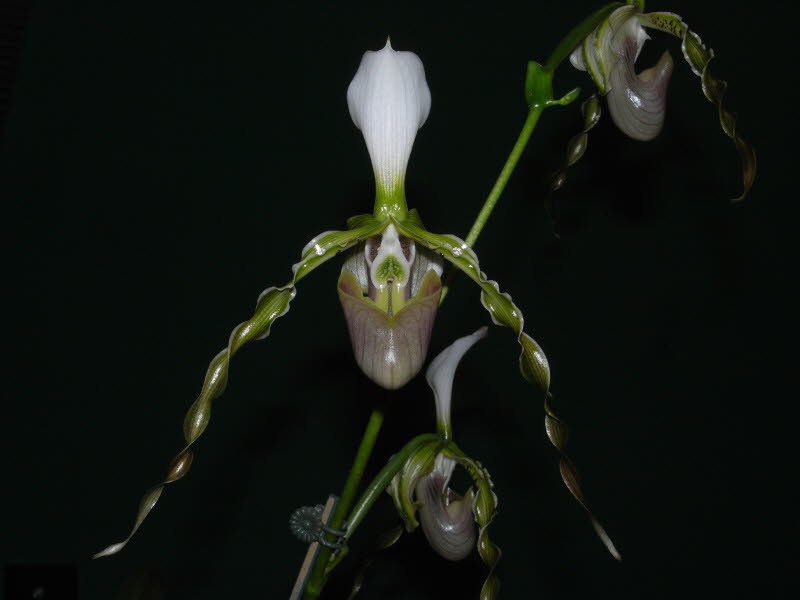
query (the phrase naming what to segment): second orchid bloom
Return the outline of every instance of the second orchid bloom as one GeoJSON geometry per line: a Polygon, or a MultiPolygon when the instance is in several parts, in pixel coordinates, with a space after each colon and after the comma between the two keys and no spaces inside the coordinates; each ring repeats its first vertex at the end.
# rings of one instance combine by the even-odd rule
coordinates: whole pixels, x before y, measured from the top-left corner
{"type": "MultiPolygon", "coordinates": [[[[664,51],[655,65],[637,73],[635,64],[646,41],[650,39],[646,29],[666,33],[681,39],[680,51],[694,74],[701,78],[703,95],[716,106],[722,131],[734,142],[741,160],[743,191],[736,201],[743,199],[749,192],[756,174],[756,156],[752,147],[744,138],[738,128],[736,116],[722,105],[728,83],[714,77],[709,67],[714,55],[713,50],[704,45],[699,35],[690,29],[679,15],[669,12],[643,13],[644,4],[642,0],[631,0],[626,4],[611,4],[600,11],[602,19],[574,49],[568,58],[576,69],[588,72],[596,86],[599,94],[606,98],[611,118],[623,133],[636,140],[649,142],[662,131],[666,112],[667,87],[674,68],[673,61],[668,51],[664,51]]],[[[599,105],[593,96],[583,106],[585,124],[584,131],[573,138],[568,147],[567,164],[556,178],[556,189],[561,186],[566,169],[580,158],[587,145],[586,134],[596,123],[600,115],[599,105]]]]}
{"type": "Polygon", "coordinates": [[[488,528],[496,513],[498,501],[490,475],[482,465],[462,452],[453,440],[451,420],[451,402],[454,376],[461,359],[472,346],[487,335],[487,328],[483,327],[471,335],[458,339],[432,360],[425,377],[434,393],[436,407],[437,427],[440,437],[420,447],[408,458],[400,472],[393,479],[388,489],[409,533],[420,526],[431,547],[443,558],[454,561],[463,559],[477,546],[478,553],[490,569],[481,594],[482,598],[495,597],[499,583],[493,569],[501,557],[500,549],[489,539],[488,528]],[[463,466],[472,479],[476,489],[470,488],[462,496],[449,487],[450,477],[457,465],[463,466]]]}

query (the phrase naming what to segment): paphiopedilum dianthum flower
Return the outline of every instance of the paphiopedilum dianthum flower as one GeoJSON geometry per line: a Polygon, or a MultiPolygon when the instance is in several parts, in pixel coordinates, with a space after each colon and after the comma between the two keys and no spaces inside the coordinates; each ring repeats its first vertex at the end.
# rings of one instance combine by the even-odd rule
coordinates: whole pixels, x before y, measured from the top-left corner
{"type": "MultiPolygon", "coordinates": [[[[735,201],[743,199],[751,189],[756,173],[756,157],[753,148],[742,136],[737,127],[736,116],[725,109],[722,103],[728,84],[714,77],[708,67],[715,53],[703,44],[701,38],[685,24],[680,16],[669,12],[644,13],[644,0],[629,0],[627,4],[611,4],[606,9],[607,15],[571,52],[570,61],[575,68],[589,73],[600,95],[606,98],[611,118],[621,131],[635,140],[650,141],[662,131],[666,110],[667,87],[674,67],[669,51],[665,51],[655,65],[637,73],[635,64],[646,41],[650,39],[645,27],[680,37],[682,53],[694,74],[700,77],[704,96],[717,107],[720,124],[724,133],[733,140],[739,154],[742,166],[743,192],[735,201]]],[[[581,157],[587,147],[587,133],[599,121],[601,110],[597,98],[593,96],[583,103],[584,128],[581,133],[573,137],[568,146],[566,164],[554,179],[554,190],[562,184],[567,168],[581,157]]]]}
{"type": "Polygon", "coordinates": [[[381,386],[391,390],[401,387],[417,374],[424,362],[441,292],[441,259],[422,246],[418,249],[414,239],[400,234],[395,223],[407,215],[404,185],[407,164],[417,131],[424,123],[430,111],[431,97],[421,60],[414,53],[394,51],[388,41],[386,46],[378,52],[366,52],[346,95],[353,123],[362,131],[372,163],[376,182],[376,206],[373,218],[385,220],[385,229],[357,245],[345,262],[338,284],[339,296],[347,322],[356,361],[367,376],[381,386]]]}
{"type": "MultiPolygon", "coordinates": [[[[193,457],[193,446],[209,424],[213,401],[226,389],[231,357],[245,344],[268,337],[272,324],[288,312],[299,282],[323,263],[348,250],[337,286],[357,362],[367,376],[385,388],[398,389],[417,373],[424,362],[433,321],[440,299],[442,265],[445,261],[468,276],[480,289],[480,300],[495,324],[511,328],[521,349],[519,365],[523,377],[535,386],[535,396],[544,400],[546,434],[561,454],[560,469],[565,485],[588,512],[575,469],[565,454],[567,428],[550,407],[550,371],[544,352],[524,330],[524,317],[509,294],[501,292],[498,284],[483,274],[476,254],[460,237],[427,231],[416,209],[407,209],[404,187],[406,167],[416,133],[430,113],[430,96],[421,61],[414,53],[395,51],[388,42],[382,50],[365,53],[347,94],[351,117],[364,136],[375,173],[376,195],[373,213],[350,217],[345,230],[327,231],[313,238],[302,250],[300,260],[292,266],[292,276],[284,286],[268,288],[259,296],[253,316],[233,329],[227,345],[211,360],[199,395],[189,409],[183,423],[185,446],[174,458],[163,481],[146,492],[141,500],[133,529],[126,539],[103,550],[96,557],[111,555],[122,549],[155,505],[167,484],[178,480],[189,470],[193,457]]],[[[439,460],[443,476],[446,466],[444,458],[454,458],[477,473],[482,467],[452,453],[439,460]]],[[[604,531],[592,516],[592,522],[612,554],[617,555],[604,531]]],[[[479,485],[477,496],[491,505],[486,474],[483,494],[479,485]]]]}
{"type": "Polygon", "coordinates": [[[460,450],[453,440],[451,420],[451,406],[453,381],[457,367],[467,351],[487,334],[487,328],[483,327],[471,335],[459,338],[432,360],[426,374],[427,381],[434,393],[436,407],[437,427],[441,439],[422,445],[409,457],[388,488],[407,531],[411,532],[420,526],[431,547],[446,560],[456,561],[466,558],[475,547],[490,570],[481,592],[481,598],[493,598],[497,596],[499,581],[494,570],[502,552],[489,538],[489,527],[496,514],[498,501],[488,470],[460,450]],[[461,465],[472,478],[475,489],[471,487],[461,496],[448,485],[455,467],[461,465]]]}

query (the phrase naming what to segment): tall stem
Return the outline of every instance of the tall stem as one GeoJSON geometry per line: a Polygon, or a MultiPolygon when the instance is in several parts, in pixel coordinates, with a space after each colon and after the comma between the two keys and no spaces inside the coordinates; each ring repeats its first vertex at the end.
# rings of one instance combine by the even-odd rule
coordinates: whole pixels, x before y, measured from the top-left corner
{"type": "MultiPolygon", "coordinates": [[[[333,514],[328,524],[329,528],[337,530],[341,528],[348,510],[354,499],[363,475],[367,463],[373,448],[384,419],[384,412],[383,407],[373,409],[371,414],[351,469],[333,514]]],[[[312,600],[318,598],[325,584],[325,570],[333,549],[322,546],[318,554],[314,568],[306,586],[303,598],[305,600],[312,600]]],[[[328,535],[328,541],[336,542],[332,536],[328,535]]]]}
{"type": "MultiPolygon", "coordinates": [[[[465,240],[466,244],[472,248],[490,216],[519,160],[538,122],[540,115],[546,106],[538,104],[532,106],[517,140],[498,177],[465,240]]],[[[451,285],[456,271],[451,271],[443,287],[440,302],[444,301],[451,285]]]]}
{"type": "Polygon", "coordinates": [[[515,144],[480,212],[468,234],[465,241],[469,246],[473,246],[490,216],[506,185],[518,162],[520,157],[526,146],[544,108],[542,105],[534,105],[531,109],[515,144]]]}

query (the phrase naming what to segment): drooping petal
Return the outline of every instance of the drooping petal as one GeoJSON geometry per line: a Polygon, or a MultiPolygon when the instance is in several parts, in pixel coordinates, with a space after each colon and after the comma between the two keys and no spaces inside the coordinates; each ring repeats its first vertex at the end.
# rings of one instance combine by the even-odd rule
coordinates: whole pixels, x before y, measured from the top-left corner
{"type": "Polygon", "coordinates": [[[724,133],[733,141],[740,156],[742,171],[743,191],[733,202],[741,201],[747,196],[756,176],[757,162],[755,151],[751,144],[745,140],[738,126],[736,115],[728,110],[723,103],[728,85],[725,81],[715,77],[709,67],[715,55],[714,51],[703,43],[699,35],[688,27],[678,14],[665,12],[643,14],[639,18],[644,26],[654,28],[680,38],[682,53],[694,73],[701,78],[702,90],[707,99],[716,106],[721,127],[724,133]]]}
{"type": "Polygon", "coordinates": [[[365,374],[377,384],[387,389],[399,389],[419,372],[426,357],[429,340],[441,293],[441,282],[435,270],[428,271],[420,286],[418,294],[391,316],[364,294],[358,278],[351,271],[343,270],[338,283],[338,291],[347,323],[356,361],[365,374]]]}
{"type": "Polygon", "coordinates": [[[490,539],[489,534],[490,525],[497,513],[498,500],[491,477],[487,469],[480,463],[468,457],[459,451],[449,448],[461,466],[465,468],[473,480],[476,488],[472,504],[472,511],[478,528],[477,551],[483,561],[490,570],[481,589],[480,599],[491,600],[496,599],[499,591],[499,579],[496,571],[496,567],[502,555],[500,548],[490,539]]]}
{"type": "Polygon", "coordinates": [[[374,170],[378,192],[390,195],[402,188],[406,168],[416,134],[427,118],[431,105],[431,96],[425,77],[424,67],[418,56],[411,52],[395,51],[388,40],[385,47],[378,51],[367,51],[363,56],[358,70],[348,89],[347,96],[348,105],[353,122],[363,133],[374,170]]]}
{"type": "Polygon", "coordinates": [[[426,380],[434,392],[436,407],[438,429],[448,438],[450,434],[450,418],[452,387],[455,372],[464,354],[478,341],[486,336],[488,331],[487,327],[482,327],[472,334],[458,339],[436,356],[428,367],[426,374],[426,380]]]}
{"type": "Polygon", "coordinates": [[[558,231],[559,212],[556,192],[565,184],[569,170],[576,162],[580,160],[587,148],[589,139],[588,135],[590,131],[598,122],[602,113],[599,99],[597,94],[593,94],[582,103],[581,107],[584,123],[583,130],[571,138],[568,142],[563,166],[551,176],[548,194],[545,198],[545,208],[551,219],[553,235],[557,238],[561,236],[558,231]]]}
{"type": "Polygon", "coordinates": [[[162,482],[146,491],[139,503],[134,524],[127,537],[123,541],[110,545],[93,556],[97,558],[113,555],[123,549],[158,502],[166,485],[177,481],[187,473],[193,461],[193,446],[205,430],[210,420],[213,402],[224,392],[227,386],[230,361],[237,351],[246,344],[266,338],[269,334],[273,323],[287,313],[296,294],[295,284],[324,262],[346,249],[380,231],[382,226],[368,217],[357,221],[358,226],[345,231],[329,231],[316,236],[303,248],[300,261],[292,265],[292,279],[281,287],[270,287],[263,291],[257,301],[255,311],[251,317],[234,328],[229,337],[227,346],[218,353],[209,364],[200,393],[185,415],[183,429],[186,444],[172,461],[162,482]]]}

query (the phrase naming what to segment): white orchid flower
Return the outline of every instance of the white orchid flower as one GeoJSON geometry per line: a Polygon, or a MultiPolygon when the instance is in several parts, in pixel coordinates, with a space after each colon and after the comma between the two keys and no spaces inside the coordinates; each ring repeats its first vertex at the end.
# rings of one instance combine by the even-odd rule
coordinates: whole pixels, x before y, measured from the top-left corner
{"type": "MultiPolygon", "coordinates": [[[[704,45],[699,35],[690,29],[679,15],[669,12],[644,13],[644,2],[640,0],[628,0],[627,4],[612,10],[571,52],[570,61],[575,68],[588,72],[596,85],[600,95],[606,97],[611,118],[623,133],[636,140],[649,141],[656,137],[663,127],[666,110],[667,87],[674,67],[670,53],[665,51],[655,65],[637,74],[635,65],[644,44],[650,37],[644,28],[656,30],[680,38],[682,54],[692,70],[701,80],[703,93],[716,107],[722,130],[734,143],[739,154],[742,167],[743,193],[733,201],[743,200],[752,186],[756,171],[756,154],[737,128],[736,116],[722,106],[728,83],[714,77],[708,67],[714,56],[714,51],[704,45]]],[[[566,165],[554,177],[552,189],[558,189],[563,183],[567,168],[579,159],[587,147],[587,134],[600,118],[600,104],[594,96],[583,103],[584,129],[569,142],[566,165]]]]}
{"type": "MultiPolygon", "coordinates": [[[[414,240],[400,234],[392,222],[381,233],[370,238],[356,248],[344,264],[338,287],[357,363],[372,380],[388,389],[400,388],[418,373],[424,362],[441,291],[442,259],[424,248],[417,249],[414,240]]],[[[357,72],[347,91],[347,99],[351,117],[364,136],[372,163],[376,182],[376,217],[387,215],[405,215],[407,211],[404,188],[406,168],[416,134],[430,113],[431,97],[421,60],[415,53],[394,50],[388,40],[382,50],[365,52],[357,72]]]]}

